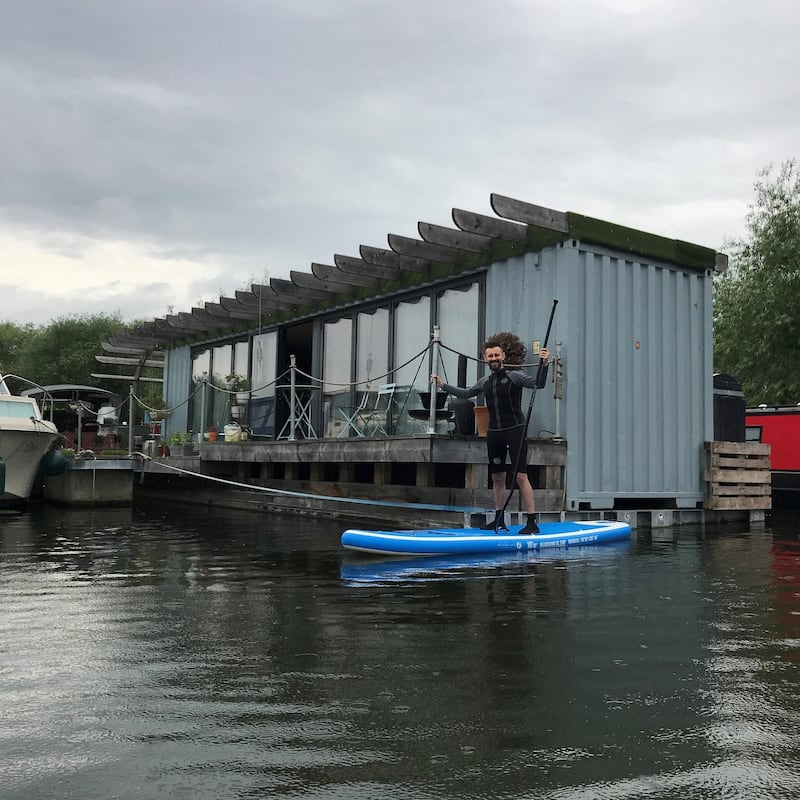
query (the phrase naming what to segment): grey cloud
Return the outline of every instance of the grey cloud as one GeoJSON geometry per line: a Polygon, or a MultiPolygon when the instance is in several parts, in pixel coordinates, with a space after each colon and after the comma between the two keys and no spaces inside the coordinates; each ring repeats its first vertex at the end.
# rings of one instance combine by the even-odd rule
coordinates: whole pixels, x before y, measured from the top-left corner
{"type": "Polygon", "coordinates": [[[11,223],[102,238],[140,240],[181,257],[217,256],[228,259],[236,276],[269,268],[275,276],[356,249],[360,242],[383,245],[388,231],[413,235],[417,218],[448,225],[451,204],[486,212],[489,192],[499,191],[553,207],[589,213],[610,212],[623,224],[638,220],[658,232],[715,245],[741,228],[742,219],[701,218],[676,230],[658,229],[665,205],[746,198],[756,168],[794,155],[799,111],[795,78],[800,62],[793,40],[795,5],[787,0],[691,3],[657,0],[637,14],[633,3],[608,2],[422,2],[211,0],[141,0],[131,3],[30,1],[0,3],[0,113],[5,121],[0,156],[0,211],[11,223]]]}

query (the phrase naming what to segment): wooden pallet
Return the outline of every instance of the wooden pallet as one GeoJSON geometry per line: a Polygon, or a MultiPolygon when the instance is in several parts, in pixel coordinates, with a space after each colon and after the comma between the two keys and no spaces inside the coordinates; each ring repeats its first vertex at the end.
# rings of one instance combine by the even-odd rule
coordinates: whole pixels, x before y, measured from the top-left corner
{"type": "Polygon", "coordinates": [[[756,442],[734,442],[716,441],[705,443],[707,467],[704,474],[704,479],[708,484],[707,498],[704,504],[705,508],[715,510],[767,510],[772,508],[771,491],[770,445],[756,442]]]}

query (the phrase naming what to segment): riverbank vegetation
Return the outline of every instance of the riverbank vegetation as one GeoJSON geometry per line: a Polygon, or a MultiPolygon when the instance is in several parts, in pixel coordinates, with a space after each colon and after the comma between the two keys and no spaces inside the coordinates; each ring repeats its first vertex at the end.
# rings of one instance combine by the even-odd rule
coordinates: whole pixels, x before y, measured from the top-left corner
{"type": "MultiPolygon", "coordinates": [[[[37,326],[30,324],[21,325],[10,322],[0,322],[0,373],[7,375],[19,375],[42,386],[57,384],[74,384],[100,387],[126,396],[129,386],[122,381],[92,378],[92,372],[123,373],[131,368],[100,365],[95,357],[102,353],[102,344],[117,333],[135,326],[138,322],[126,323],[117,315],[96,314],[92,315],[83,314],[70,317],[62,316],[45,325],[37,326]]],[[[139,396],[150,405],[161,406],[161,385],[145,384],[138,389],[139,396]]],[[[29,384],[11,380],[12,388],[17,391],[31,388],[29,384]]]]}
{"type": "Polygon", "coordinates": [[[800,177],[795,159],[784,162],[780,167],[769,166],[760,171],[754,186],[755,196],[746,219],[747,235],[743,240],[731,242],[724,248],[730,258],[729,269],[715,280],[714,317],[714,370],[734,376],[742,384],[747,404],[792,405],[800,402],[800,235],[800,177]]]}

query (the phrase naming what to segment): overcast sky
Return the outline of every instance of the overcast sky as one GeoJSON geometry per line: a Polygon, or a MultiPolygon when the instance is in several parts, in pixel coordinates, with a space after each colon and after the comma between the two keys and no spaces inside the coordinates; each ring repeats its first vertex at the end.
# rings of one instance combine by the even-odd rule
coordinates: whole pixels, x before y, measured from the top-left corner
{"type": "Polygon", "coordinates": [[[726,239],[742,236],[757,170],[800,155],[800,54],[796,0],[195,0],[0,0],[0,321],[43,324],[63,315],[118,311],[126,321],[182,311],[268,277],[286,277],[291,268],[309,272],[311,262],[332,263],[333,254],[358,255],[359,243],[385,247],[388,232],[417,237],[417,220],[450,225],[452,206],[490,214],[489,193],[496,192],[562,211],[573,211],[721,249],[726,239]]]}

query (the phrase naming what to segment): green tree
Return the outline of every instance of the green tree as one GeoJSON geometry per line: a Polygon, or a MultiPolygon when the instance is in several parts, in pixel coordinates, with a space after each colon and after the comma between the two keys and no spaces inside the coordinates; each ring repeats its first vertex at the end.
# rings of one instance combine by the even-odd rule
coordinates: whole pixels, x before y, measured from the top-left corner
{"type": "Polygon", "coordinates": [[[714,370],[732,375],[742,384],[748,406],[766,402],[771,405],[795,404],[800,401],[800,236],[800,178],[796,161],[792,159],[783,163],[777,170],[771,165],[761,170],[754,185],[755,197],[747,216],[747,237],[728,246],[731,267],[715,281],[714,315],[714,370]]]}
{"type": "MultiPolygon", "coordinates": [[[[126,327],[118,315],[100,314],[58,318],[47,325],[34,330],[25,338],[18,354],[17,373],[42,385],[64,383],[97,385],[98,381],[91,378],[91,373],[97,370],[99,366],[94,357],[101,352],[101,343],[126,327]]],[[[118,387],[107,387],[118,391],[118,387]]]]}
{"type": "Polygon", "coordinates": [[[34,334],[35,330],[34,326],[30,323],[21,326],[12,322],[1,322],[0,327],[0,374],[17,374],[20,354],[26,340],[34,334]]]}

